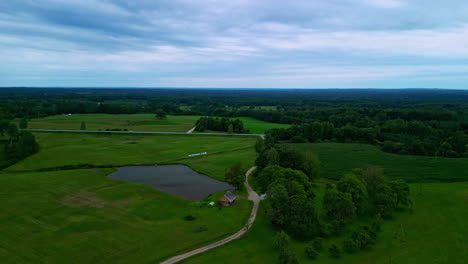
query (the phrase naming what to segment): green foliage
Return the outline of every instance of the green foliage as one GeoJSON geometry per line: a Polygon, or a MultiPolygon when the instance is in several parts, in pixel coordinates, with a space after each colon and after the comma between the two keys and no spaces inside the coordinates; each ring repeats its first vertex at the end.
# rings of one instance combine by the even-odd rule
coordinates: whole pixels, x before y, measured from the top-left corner
{"type": "Polygon", "coordinates": [[[336,258],[340,258],[341,256],[341,251],[339,247],[337,245],[333,244],[329,247],[329,253],[331,257],[336,258]]]}
{"type": "Polygon", "coordinates": [[[318,255],[319,255],[318,251],[314,248],[315,247],[311,245],[307,245],[304,250],[305,250],[305,252],[308,257],[308,258],[313,259],[311,260],[317,259],[318,255]]]}
{"type": "Polygon", "coordinates": [[[285,249],[290,247],[291,240],[288,234],[283,231],[278,231],[273,238],[273,245],[276,250],[281,251],[285,249]]]}
{"type": "Polygon", "coordinates": [[[257,153],[262,153],[264,151],[265,147],[264,139],[260,137],[258,137],[255,145],[255,149],[257,153]]]}
{"type": "Polygon", "coordinates": [[[327,216],[333,219],[343,223],[348,221],[352,219],[356,214],[356,208],[349,193],[344,193],[337,191],[334,187],[326,190],[323,200],[323,207],[327,216]]]}
{"type": "Polygon", "coordinates": [[[28,120],[27,118],[23,118],[20,120],[19,127],[21,129],[27,129],[28,127],[28,120]]]}
{"type": "Polygon", "coordinates": [[[243,185],[245,178],[244,174],[244,170],[241,162],[236,162],[232,167],[228,168],[226,172],[225,177],[226,182],[227,182],[232,185],[238,189],[240,189],[243,185]]]}
{"type": "Polygon", "coordinates": [[[337,190],[344,193],[349,193],[356,208],[358,212],[362,212],[364,204],[367,200],[367,192],[365,183],[356,175],[352,174],[347,174],[341,178],[337,184],[337,190]]]}
{"type": "Polygon", "coordinates": [[[201,117],[196,123],[195,130],[200,132],[204,132],[206,130],[222,131],[230,133],[248,133],[249,131],[245,129],[242,121],[238,119],[219,118],[207,117],[201,117]]]}
{"type": "Polygon", "coordinates": [[[281,264],[299,264],[298,260],[294,252],[289,248],[285,248],[279,252],[278,263],[281,264]]]}
{"type": "Polygon", "coordinates": [[[83,120],[80,125],[80,130],[86,130],[86,124],[83,120]]]}
{"type": "Polygon", "coordinates": [[[347,238],[349,239],[344,240],[343,244],[343,248],[346,253],[353,253],[359,250],[361,246],[360,242],[352,238],[347,238]]]}
{"type": "Polygon", "coordinates": [[[165,120],[167,117],[167,113],[162,109],[158,109],[155,111],[155,115],[157,119],[161,120],[165,120]]]}

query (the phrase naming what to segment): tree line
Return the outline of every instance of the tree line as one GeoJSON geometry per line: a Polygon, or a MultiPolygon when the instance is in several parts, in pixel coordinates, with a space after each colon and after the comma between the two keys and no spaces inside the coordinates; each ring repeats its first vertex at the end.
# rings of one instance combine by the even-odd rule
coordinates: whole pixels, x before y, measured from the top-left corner
{"type": "MultiPolygon", "coordinates": [[[[0,164],[1,167],[6,167],[19,161],[39,151],[39,145],[36,140],[33,134],[27,131],[23,131],[19,130],[16,124],[10,122],[6,120],[0,120],[0,133],[1,139],[0,143],[4,146],[3,155],[4,157],[0,164]]],[[[27,128],[27,120],[23,118],[20,122],[20,126],[22,129],[27,128]]]]}
{"type": "Polygon", "coordinates": [[[250,133],[244,126],[243,122],[239,119],[218,118],[214,117],[202,117],[196,121],[195,131],[202,132],[206,130],[221,131],[229,133],[250,133]]]}

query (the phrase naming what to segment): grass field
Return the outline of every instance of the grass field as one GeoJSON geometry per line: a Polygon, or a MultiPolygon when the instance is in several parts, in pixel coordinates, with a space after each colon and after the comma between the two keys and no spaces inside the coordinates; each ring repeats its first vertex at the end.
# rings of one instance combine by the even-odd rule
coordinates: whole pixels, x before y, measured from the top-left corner
{"type": "Polygon", "coordinates": [[[388,177],[405,179],[410,182],[431,181],[443,181],[468,180],[468,158],[460,158],[456,159],[450,158],[439,158],[405,155],[400,155],[383,152],[371,145],[359,144],[329,143],[308,143],[304,144],[290,144],[300,149],[313,152],[318,155],[321,162],[321,176],[327,178],[338,179],[344,174],[349,172],[354,168],[364,168],[370,165],[378,166],[385,169],[385,173],[388,177]]]}
{"type": "Polygon", "coordinates": [[[193,127],[199,116],[167,116],[167,119],[163,120],[156,119],[154,114],[123,114],[119,115],[105,114],[75,114],[71,115],[60,115],[30,120],[28,127],[36,129],[64,129],[79,130],[82,120],[86,123],[87,130],[123,129],[127,129],[130,131],[139,131],[178,132],[186,132],[193,127]]]}
{"type": "Polygon", "coordinates": [[[110,135],[90,134],[43,133],[34,133],[41,147],[40,152],[6,169],[6,171],[33,170],[79,164],[89,164],[101,166],[114,166],[134,164],[186,163],[194,169],[205,173],[209,176],[220,179],[224,177],[224,170],[238,161],[245,161],[246,165],[253,162],[255,156],[254,145],[256,137],[214,136],[172,135],[130,135],[114,134],[110,135]],[[188,154],[208,152],[208,156],[195,158],[187,158],[188,154]]]}
{"type": "MultiPolygon", "coordinates": [[[[463,264],[468,262],[468,228],[466,224],[468,217],[468,182],[459,182],[457,183],[435,183],[415,184],[411,185],[412,197],[414,204],[414,212],[412,213],[406,211],[398,213],[393,220],[383,222],[383,229],[374,248],[369,250],[359,252],[351,255],[346,254],[339,260],[330,258],[326,250],[327,246],[333,242],[341,246],[342,237],[326,240],[324,244],[325,248],[317,260],[312,261],[308,260],[304,252],[305,242],[294,241],[293,247],[301,263],[331,263],[364,264],[396,263],[403,264],[463,264]]],[[[277,263],[277,254],[272,246],[272,237],[276,232],[272,227],[261,210],[252,230],[246,236],[225,246],[192,258],[184,262],[188,264],[205,263],[216,263],[222,260],[224,264],[251,263],[277,263]]]]}
{"type": "MultiPolygon", "coordinates": [[[[82,120],[86,123],[87,130],[126,129],[130,131],[154,132],[186,132],[195,126],[196,122],[201,116],[169,116],[164,120],[157,120],[154,114],[124,114],[120,115],[104,114],[74,114],[72,115],[60,115],[30,120],[28,127],[34,129],[56,129],[79,130],[82,120]]],[[[271,123],[247,117],[241,117],[237,119],[243,120],[245,128],[250,130],[252,134],[260,134],[269,128],[286,128],[290,125],[271,123]]]]}
{"type": "Polygon", "coordinates": [[[266,122],[261,120],[258,120],[254,118],[246,117],[240,117],[238,118],[233,118],[236,119],[240,119],[244,124],[244,128],[248,129],[252,134],[262,134],[264,133],[266,129],[273,128],[287,128],[291,126],[287,124],[282,124],[266,122]]]}
{"type": "Polygon", "coordinates": [[[156,263],[177,253],[191,249],[226,236],[239,230],[247,219],[251,205],[248,200],[240,200],[234,206],[220,210],[215,207],[196,208],[188,201],[158,191],[148,186],[111,180],[105,176],[114,169],[91,169],[50,172],[18,173],[0,173],[0,195],[2,202],[2,208],[0,216],[0,263],[156,263]],[[185,221],[184,217],[189,214],[196,216],[196,221],[185,221]]]}

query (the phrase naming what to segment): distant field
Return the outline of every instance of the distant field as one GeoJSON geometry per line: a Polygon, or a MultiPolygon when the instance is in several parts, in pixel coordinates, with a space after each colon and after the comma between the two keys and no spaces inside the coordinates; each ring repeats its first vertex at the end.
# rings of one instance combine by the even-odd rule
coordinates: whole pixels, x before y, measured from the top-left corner
{"type": "Polygon", "coordinates": [[[122,114],[118,115],[108,114],[73,114],[71,115],[60,115],[30,120],[29,124],[29,128],[42,129],[64,129],[79,130],[81,122],[84,121],[88,130],[123,129],[127,129],[130,131],[139,131],[178,132],[186,132],[193,127],[195,123],[199,118],[198,116],[167,116],[167,119],[163,120],[156,119],[154,114],[122,114]]]}
{"type": "Polygon", "coordinates": [[[257,134],[262,134],[264,133],[266,129],[273,128],[287,128],[291,126],[287,124],[283,124],[273,123],[267,122],[248,117],[240,117],[238,118],[233,118],[235,119],[239,119],[243,121],[244,125],[244,127],[250,131],[250,133],[257,134]]]}
{"type": "Polygon", "coordinates": [[[327,178],[338,179],[344,174],[349,172],[354,168],[363,168],[372,165],[384,168],[387,176],[394,178],[401,178],[411,182],[428,181],[443,181],[468,180],[468,158],[459,158],[455,159],[449,158],[439,158],[405,155],[400,155],[383,152],[371,145],[361,144],[327,143],[308,143],[304,144],[291,144],[301,149],[313,152],[317,154],[321,162],[321,176],[327,178]]]}
{"type": "Polygon", "coordinates": [[[22,170],[34,170],[68,165],[85,164],[117,166],[131,164],[185,163],[197,170],[204,172],[208,175],[219,179],[224,177],[224,170],[236,162],[247,159],[247,163],[252,163],[256,154],[253,147],[256,137],[215,136],[169,135],[137,135],[107,134],[103,135],[82,133],[78,134],[56,133],[34,133],[41,147],[40,152],[6,169],[7,171],[22,170]],[[208,152],[208,156],[186,159],[187,155],[202,152],[208,152]]]}
{"type": "MultiPolygon", "coordinates": [[[[73,114],[71,115],[60,115],[30,120],[29,124],[29,128],[36,129],[62,129],[79,130],[82,121],[86,123],[87,130],[123,129],[131,131],[154,132],[186,132],[195,126],[196,122],[201,116],[167,116],[167,119],[163,120],[156,119],[154,114],[123,114],[119,115],[105,114],[73,114]]],[[[249,129],[251,133],[258,134],[264,133],[267,128],[285,128],[290,126],[286,124],[281,124],[271,123],[247,117],[239,117],[244,123],[245,128],[249,129]]]]}
{"type": "MultiPolygon", "coordinates": [[[[371,264],[388,263],[411,264],[419,263],[432,264],[446,263],[455,264],[463,264],[468,262],[468,228],[466,224],[468,217],[467,182],[459,182],[457,183],[431,183],[411,185],[412,197],[414,204],[414,213],[402,212],[397,214],[394,220],[384,222],[382,231],[373,249],[359,252],[351,255],[345,254],[338,260],[330,258],[326,249],[332,242],[342,246],[342,237],[325,240],[324,248],[317,260],[308,260],[304,252],[305,242],[294,241],[293,246],[300,263],[332,263],[355,264],[371,264]]],[[[262,209],[252,230],[244,237],[229,244],[189,259],[183,263],[189,264],[216,263],[220,260],[225,264],[252,263],[277,263],[278,253],[273,249],[272,238],[276,232],[265,217],[262,209]]]]}
{"type": "Polygon", "coordinates": [[[21,173],[0,173],[0,195],[2,202],[0,218],[0,263],[156,263],[169,257],[219,239],[237,231],[242,227],[248,216],[251,204],[246,200],[239,200],[234,206],[220,210],[215,207],[197,209],[188,201],[158,191],[148,186],[111,180],[105,176],[114,169],[92,169],[49,172],[21,173]],[[193,221],[183,220],[190,213],[197,218],[193,221]]]}

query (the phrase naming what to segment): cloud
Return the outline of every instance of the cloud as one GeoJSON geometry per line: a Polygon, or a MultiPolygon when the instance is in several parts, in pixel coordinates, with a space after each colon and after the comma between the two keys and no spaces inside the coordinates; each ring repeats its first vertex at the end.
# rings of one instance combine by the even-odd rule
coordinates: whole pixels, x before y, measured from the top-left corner
{"type": "MultiPolygon", "coordinates": [[[[468,2],[461,0],[449,0],[442,2],[434,0],[300,0],[287,2],[279,0],[209,0],[203,1],[181,0],[142,0],[138,1],[116,0],[40,0],[0,1],[0,76],[0,86],[22,84],[31,79],[72,86],[123,83],[128,86],[159,85],[211,86],[278,86],[297,87],[353,84],[384,86],[408,81],[409,86],[422,79],[420,87],[432,78],[437,80],[462,79],[465,73],[460,71],[468,58],[468,2]],[[294,68],[290,65],[307,65],[294,68]],[[441,64],[443,69],[436,71],[441,64]]],[[[453,86],[455,82],[446,82],[453,86]]]]}

